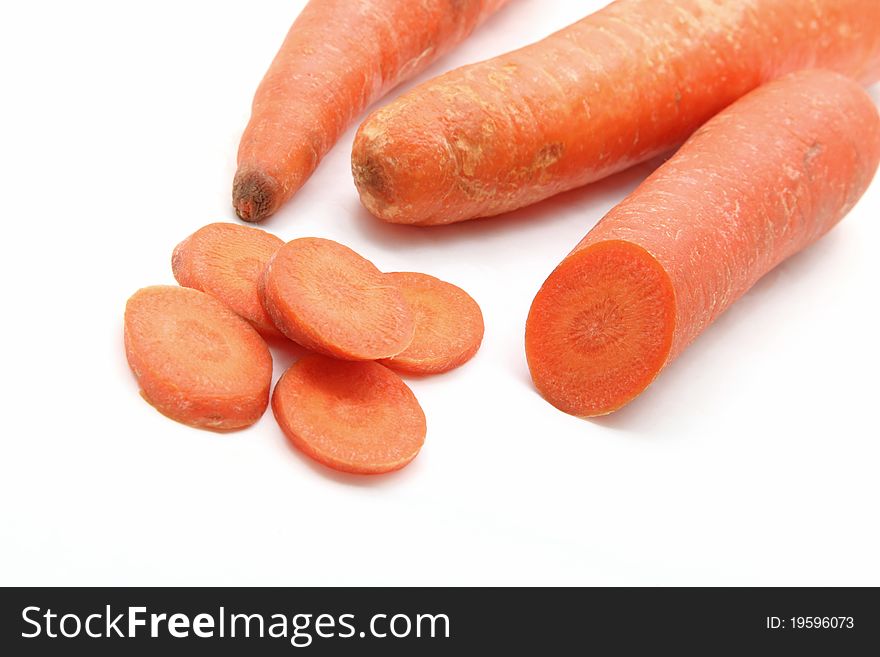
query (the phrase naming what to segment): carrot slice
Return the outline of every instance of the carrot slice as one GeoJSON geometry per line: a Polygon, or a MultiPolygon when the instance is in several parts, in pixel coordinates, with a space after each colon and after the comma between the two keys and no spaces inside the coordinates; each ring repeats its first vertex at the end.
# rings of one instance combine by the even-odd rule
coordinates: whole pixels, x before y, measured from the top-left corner
{"type": "Polygon", "coordinates": [[[412,461],[421,449],[426,433],[425,416],[413,393],[398,376],[378,363],[342,361],[315,354],[300,359],[289,368],[276,385],[272,399],[273,412],[282,430],[294,445],[312,458],[333,469],[356,474],[377,474],[398,470],[412,461]]]}
{"type": "Polygon", "coordinates": [[[174,249],[172,260],[173,275],[180,285],[200,290],[214,296],[236,313],[251,323],[264,337],[277,337],[281,335],[262,305],[259,293],[259,283],[269,259],[284,243],[280,238],[256,228],[226,223],[212,223],[201,228],[183,241],[174,249]]]}
{"type": "Polygon", "coordinates": [[[305,347],[324,354],[348,360],[376,360],[393,356],[404,350],[412,340],[414,329],[413,314],[397,286],[371,263],[349,248],[331,240],[316,238],[301,238],[289,242],[276,252],[266,267],[262,289],[264,305],[275,324],[283,334],[305,347]]]}
{"type": "Polygon", "coordinates": [[[768,271],[824,235],[850,210],[868,186],[880,160],[880,117],[871,99],[855,81],[827,71],[803,71],[755,89],[710,120],[624,201],[609,212],[547,279],[533,302],[526,325],[526,353],[534,384],[549,402],[571,414],[589,416],[612,412],[632,400],[711,323],[768,271]]]}
{"type": "Polygon", "coordinates": [[[416,374],[429,374],[446,372],[463,364],[475,355],[481,345],[484,329],[483,317],[479,306],[474,299],[459,287],[426,274],[414,272],[395,272],[387,274],[399,287],[414,314],[415,322],[415,332],[411,344],[397,356],[381,361],[387,366],[398,371],[416,374]]]}
{"type": "Polygon", "coordinates": [[[127,301],[124,322],[124,340],[128,362],[142,390],[142,396],[161,413],[186,425],[217,430],[231,430],[249,426],[262,416],[268,405],[272,371],[272,362],[268,347],[252,326],[213,297],[198,290],[173,286],[153,286],[139,290],[127,301]]]}

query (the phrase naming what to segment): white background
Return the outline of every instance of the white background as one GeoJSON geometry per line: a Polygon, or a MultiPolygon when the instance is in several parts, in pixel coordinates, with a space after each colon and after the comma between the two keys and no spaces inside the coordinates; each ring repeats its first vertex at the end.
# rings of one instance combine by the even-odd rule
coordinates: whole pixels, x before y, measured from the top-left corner
{"type": "MultiPolygon", "coordinates": [[[[410,467],[387,477],[343,476],[312,463],[288,445],[269,412],[251,430],[223,435],[187,428],[163,417],[141,400],[122,353],[122,315],[126,298],[141,286],[173,282],[169,256],[177,242],[207,222],[234,219],[229,198],[237,145],[255,89],[302,1],[83,2],[5,3],[0,17],[2,244],[0,523],[0,584],[220,585],[389,584],[693,584],[880,585],[878,378],[879,179],[834,233],[771,273],[712,327],[632,405],[606,420],[586,421],[563,415],[542,400],[530,384],[522,347],[526,310],[544,278],[589,228],[651,170],[646,165],[505,217],[434,229],[385,226],[360,207],[348,168],[353,125],[294,200],[263,226],[285,239],[313,235],[342,240],[387,270],[422,270],[461,285],[482,304],[487,326],[483,349],[471,363],[445,376],[409,381],[428,417],[427,445],[410,467]]],[[[604,3],[514,0],[464,44],[418,79],[529,43],[579,18],[604,3]]],[[[293,357],[276,351],[276,378],[293,357]]]]}

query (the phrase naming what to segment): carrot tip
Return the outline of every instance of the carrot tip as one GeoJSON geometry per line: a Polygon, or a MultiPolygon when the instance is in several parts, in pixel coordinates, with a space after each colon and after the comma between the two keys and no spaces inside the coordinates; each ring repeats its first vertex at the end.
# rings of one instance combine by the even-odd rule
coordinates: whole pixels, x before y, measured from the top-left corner
{"type": "Polygon", "coordinates": [[[275,212],[281,203],[281,191],[279,183],[272,177],[259,170],[251,169],[237,172],[233,182],[233,203],[237,216],[241,219],[248,222],[260,222],[275,212]]]}
{"type": "Polygon", "coordinates": [[[667,273],[652,255],[639,246],[629,242],[612,240],[598,243],[570,255],[547,279],[532,304],[526,326],[526,354],[532,378],[540,393],[554,406],[572,415],[587,417],[602,415],[615,411],[639,395],[654,379],[666,363],[671,350],[675,321],[675,299],[671,281],[667,273]]]}
{"type": "Polygon", "coordinates": [[[364,152],[354,155],[352,163],[352,174],[362,202],[367,209],[378,218],[388,221],[393,219],[393,211],[388,213],[385,209],[393,205],[390,192],[389,177],[379,158],[372,155],[368,146],[364,152]]]}

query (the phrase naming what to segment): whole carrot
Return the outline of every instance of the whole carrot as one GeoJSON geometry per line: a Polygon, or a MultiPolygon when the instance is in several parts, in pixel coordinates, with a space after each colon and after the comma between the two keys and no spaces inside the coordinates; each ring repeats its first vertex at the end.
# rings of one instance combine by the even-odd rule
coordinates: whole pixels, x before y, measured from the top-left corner
{"type": "Polygon", "coordinates": [[[870,98],[855,82],[829,71],[804,71],[770,83],[745,96],[702,126],[679,150],[624,201],[608,213],[546,280],[533,302],[526,325],[526,354],[534,384],[549,402],[572,415],[591,416],[613,412],[637,396],[666,365],[765,273],[824,234],[850,210],[866,189],[880,161],[880,117],[870,98]]]}
{"type": "Polygon", "coordinates": [[[348,125],[366,107],[402,81],[414,75],[459,43],[485,18],[508,0],[310,0],[293,24],[256,93],[249,122],[242,137],[238,154],[238,168],[233,184],[233,203],[239,217],[247,221],[260,221],[273,213],[302,186],[348,125]]]}
{"type": "Polygon", "coordinates": [[[443,224],[507,212],[601,178],[674,147],[715,113],[760,84],[795,70],[810,67],[832,68],[866,83],[880,78],[880,0],[620,0],[529,47],[450,72],[423,84],[371,114],[357,132],[352,153],[352,171],[363,205],[376,216],[390,223],[443,224]]]}

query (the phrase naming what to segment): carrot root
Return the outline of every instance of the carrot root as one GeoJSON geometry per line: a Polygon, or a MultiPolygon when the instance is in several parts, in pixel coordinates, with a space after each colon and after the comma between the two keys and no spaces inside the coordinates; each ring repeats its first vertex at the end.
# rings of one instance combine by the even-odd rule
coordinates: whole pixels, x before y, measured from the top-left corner
{"type": "Polygon", "coordinates": [[[608,176],[676,147],[709,118],[749,91],[786,73],[812,67],[829,68],[869,84],[880,76],[880,3],[875,0],[813,0],[806,2],[779,0],[619,0],[541,41],[485,61],[456,69],[425,82],[369,114],[358,130],[352,148],[352,172],[364,208],[385,222],[421,225],[445,224],[504,213],[608,176]]]}

